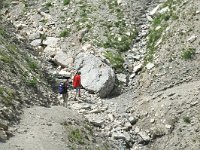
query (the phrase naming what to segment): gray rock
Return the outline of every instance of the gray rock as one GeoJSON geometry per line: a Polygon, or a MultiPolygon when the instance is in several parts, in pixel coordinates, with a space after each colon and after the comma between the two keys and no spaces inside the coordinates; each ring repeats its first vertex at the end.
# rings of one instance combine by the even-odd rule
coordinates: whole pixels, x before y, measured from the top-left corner
{"type": "Polygon", "coordinates": [[[85,53],[80,53],[75,59],[75,65],[76,69],[80,69],[82,78],[82,85],[86,90],[91,91],[97,93],[101,97],[105,97],[109,95],[109,94],[112,90],[114,86],[115,80],[115,76],[114,72],[111,67],[110,67],[104,63],[98,58],[91,54],[85,53]]]}
{"type": "Polygon", "coordinates": [[[38,46],[42,45],[41,44],[41,39],[35,39],[37,40],[33,40],[30,44],[35,47],[38,46]]]}
{"type": "Polygon", "coordinates": [[[29,39],[32,40],[39,39],[40,37],[40,33],[38,32],[34,33],[33,33],[29,35],[29,39]]]}
{"type": "Polygon", "coordinates": [[[132,125],[136,123],[138,120],[137,118],[133,117],[129,117],[128,121],[129,119],[129,121],[132,125]]]}
{"type": "Polygon", "coordinates": [[[143,131],[141,131],[137,134],[140,135],[145,142],[147,142],[151,140],[151,139],[147,133],[143,131]]]}
{"type": "Polygon", "coordinates": [[[118,140],[119,139],[125,140],[126,138],[124,134],[122,133],[117,132],[116,134],[115,132],[111,134],[113,135],[112,136],[113,138],[118,140]]]}
{"type": "Polygon", "coordinates": [[[149,70],[153,68],[154,66],[154,64],[152,63],[148,63],[146,66],[147,69],[149,70]]]}
{"type": "Polygon", "coordinates": [[[141,55],[136,55],[132,57],[134,58],[134,59],[138,61],[139,59],[140,61],[141,55]]]}
{"type": "Polygon", "coordinates": [[[132,126],[130,122],[126,122],[124,125],[125,128],[128,129],[132,127],[132,126]]]}
{"type": "Polygon", "coordinates": [[[88,104],[76,103],[72,105],[71,108],[76,109],[74,110],[86,109],[90,109],[92,107],[88,104]]]}
{"type": "Polygon", "coordinates": [[[162,14],[163,14],[170,11],[169,7],[165,7],[163,8],[158,12],[162,14]]]}
{"type": "Polygon", "coordinates": [[[57,44],[59,40],[59,38],[51,37],[47,37],[46,40],[43,41],[44,46],[45,45],[52,46],[58,45],[57,44]]]}
{"type": "Polygon", "coordinates": [[[191,37],[187,39],[188,42],[193,43],[197,38],[197,36],[196,35],[192,35],[191,37]]]}
{"type": "Polygon", "coordinates": [[[128,132],[124,132],[123,134],[124,134],[126,142],[129,142],[131,139],[131,137],[128,132]]]}
{"type": "Polygon", "coordinates": [[[43,51],[46,56],[55,56],[58,51],[62,51],[61,50],[55,47],[54,47],[49,46],[45,47],[44,51],[43,51]]]}
{"type": "Polygon", "coordinates": [[[58,51],[55,56],[54,59],[56,63],[60,65],[71,66],[73,62],[73,58],[68,56],[67,54],[62,51],[58,51]]]}
{"type": "Polygon", "coordinates": [[[0,119],[0,128],[3,128],[4,130],[8,130],[8,122],[4,120],[0,119]]]}
{"type": "Polygon", "coordinates": [[[121,73],[116,75],[118,80],[122,82],[126,83],[127,79],[126,81],[126,75],[121,73]]]}
{"type": "Polygon", "coordinates": [[[137,75],[134,73],[130,75],[130,79],[132,79],[137,75]]]}
{"type": "Polygon", "coordinates": [[[0,128],[0,141],[4,141],[8,139],[6,132],[2,129],[4,128],[0,128]]]}
{"type": "Polygon", "coordinates": [[[154,16],[160,7],[160,5],[157,5],[149,14],[150,16],[154,16]]]}
{"type": "Polygon", "coordinates": [[[138,64],[140,65],[135,66],[133,70],[134,73],[136,73],[140,70],[142,69],[142,64],[138,64]]]}
{"type": "Polygon", "coordinates": [[[89,120],[90,123],[97,127],[102,127],[103,123],[104,125],[104,120],[98,119],[94,119],[96,120],[89,120]]]}

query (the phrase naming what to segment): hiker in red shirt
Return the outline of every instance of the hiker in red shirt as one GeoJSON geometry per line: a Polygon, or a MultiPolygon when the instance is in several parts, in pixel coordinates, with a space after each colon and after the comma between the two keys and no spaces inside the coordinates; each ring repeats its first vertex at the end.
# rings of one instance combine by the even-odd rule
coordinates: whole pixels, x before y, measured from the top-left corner
{"type": "Polygon", "coordinates": [[[76,88],[75,98],[73,99],[77,100],[76,99],[77,93],[80,98],[81,81],[81,75],[80,77],[81,73],[81,72],[78,71],[75,75],[73,79],[73,86],[75,90],[76,88]]]}

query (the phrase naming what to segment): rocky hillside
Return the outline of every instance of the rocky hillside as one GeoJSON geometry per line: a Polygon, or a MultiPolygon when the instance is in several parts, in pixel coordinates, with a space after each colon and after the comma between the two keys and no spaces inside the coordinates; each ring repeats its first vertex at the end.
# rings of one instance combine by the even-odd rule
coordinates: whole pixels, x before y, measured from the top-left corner
{"type": "Polygon", "coordinates": [[[0,85],[0,106],[1,110],[0,117],[0,127],[4,129],[1,132],[1,138],[7,139],[7,135],[10,133],[5,134],[5,130],[7,133],[8,126],[19,121],[19,116],[22,112],[22,108],[26,107],[30,107],[31,105],[35,105],[48,106],[55,102],[55,96],[52,91],[51,88],[47,82],[46,77],[44,74],[44,70],[41,70],[40,63],[34,54],[35,53],[32,48],[18,40],[15,36],[14,31],[11,24],[3,22],[5,24],[0,26],[0,51],[1,75],[0,80],[1,78],[0,85]]]}
{"type": "MultiPolygon", "coordinates": [[[[102,135],[108,139],[114,141],[119,149],[144,150],[148,149],[152,150],[163,149],[169,150],[174,149],[191,149],[198,150],[200,141],[199,128],[199,70],[198,63],[200,58],[199,53],[199,32],[200,6],[198,0],[168,0],[164,1],[160,0],[143,0],[139,1],[133,0],[128,1],[122,0],[103,0],[95,1],[67,0],[11,1],[7,0],[2,3],[2,21],[13,23],[15,30],[9,30],[7,35],[2,29],[1,32],[2,44],[7,53],[2,53],[1,62],[6,65],[11,74],[6,70],[1,81],[8,80],[11,75],[18,75],[20,79],[15,86],[26,93],[31,92],[35,92],[39,95],[49,92],[37,92],[42,89],[48,91],[46,84],[45,84],[38,66],[35,65],[36,57],[29,57],[26,59],[25,55],[35,52],[39,54],[37,58],[43,59],[43,66],[53,78],[59,71],[58,66],[65,71],[73,73],[77,70],[81,70],[84,90],[82,90],[82,97],[77,101],[72,100],[73,92],[70,91],[70,95],[69,108],[76,111],[81,114],[94,126],[96,134],[102,135]],[[7,41],[18,43],[19,47],[7,45],[7,41]],[[16,53],[23,53],[23,58],[19,55],[12,55],[16,53]],[[9,65],[15,60],[14,67],[9,65]],[[23,85],[26,87],[32,87],[23,89],[23,85]],[[31,48],[28,46],[23,46],[31,44],[31,48]],[[8,37],[17,37],[15,39],[8,37]],[[20,45],[21,41],[25,42],[20,45]],[[27,71],[32,73],[27,74],[27,71]],[[20,50],[26,50],[26,52],[20,50]]],[[[41,99],[36,96],[32,95],[37,103],[43,104],[45,98],[41,99]]],[[[2,83],[3,87],[7,84],[11,85],[17,81],[2,83]]],[[[6,92],[9,98],[13,95],[6,92]]],[[[75,147],[78,148],[80,143],[76,143],[75,147]]],[[[107,149],[116,149],[116,147],[110,147],[107,149]]],[[[87,149],[83,145],[81,149],[87,149]]],[[[29,99],[24,102],[29,102],[29,99]]]]}
{"type": "Polygon", "coordinates": [[[137,93],[140,95],[134,103],[133,111],[138,113],[143,116],[140,123],[138,125],[143,127],[155,141],[147,148],[152,149],[199,149],[199,110],[199,71],[198,63],[200,58],[199,53],[199,24],[200,14],[199,12],[200,8],[199,1],[194,0],[190,1],[171,1],[173,0],[164,2],[164,5],[158,6],[151,23],[151,27],[147,39],[147,52],[145,58],[145,64],[151,64],[150,70],[147,66],[142,71],[138,85],[137,93]]]}

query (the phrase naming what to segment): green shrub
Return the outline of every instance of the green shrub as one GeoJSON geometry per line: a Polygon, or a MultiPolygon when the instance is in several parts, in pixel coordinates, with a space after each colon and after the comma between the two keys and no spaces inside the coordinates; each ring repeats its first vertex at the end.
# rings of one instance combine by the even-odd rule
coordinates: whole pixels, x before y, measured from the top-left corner
{"type": "Polygon", "coordinates": [[[108,51],[104,53],[104,55],[110,62],[112,66],[115,70],[119,72],[123,71],[124,68],[123,67],[124,60],[120,53],[113,53],[109,51],[108,51]]]}
{"type": "Polygon", "coordinates": [[[155,16],[157,17],[153,20],[152,25],[155,27],[159,25],[161,25],[162,21],[168,21],[170,18],[171,17],[170,14],[166,14],[168,13],[164,14],[160,14],[157,16],[155,16]]]}
{"type": "Polygon", "coordinates": [[[70,32],[69,28],[68,30],[65,30],[60,33],[59,37],[65,37],[69,36],[70,32]]]}
{"type": "Polygon", "coordinates": [[[181,58],[185,60],[192,59],[192,58],[195,54],[195,49],[193,48],[187,48],[189,49],[185,49],[182,51],[181,58]]]}
{"type": "Polygon", "coordinates": [[[2,62],[10,64],[13,62],[12,56],[11,58],[8,53],[0,49],[0,61],[4,61],[2,62]]]}
{"type": "Polygon", "coordinates": [[[153,55],[154,55],[156,51],[156,46],[155,48],[156,43],[161,37],[163,32],[166,27],[164,27],[166,26],[162,27],[158,30],[157,31],[154,27],[152,30],[151,29],[149,34],[148,38],[149,36],[147,43],[147,50],[148,48],[147,54],[146,54],[144,63],[147,64],[148,62],[152,62],[153,60],[153,55]]]}
{"type": "Polygon", "coordinates": [[[37,83],[38,83],[37,79],[34,77],[31,79],[26,79],[25,82],[28,86],[33,87],[37,87],[37,83]]]}
{"type": "Polygon", "coordinates": [[[7,88],[0,87],[0,100],[2,97],[2,101],[1,99],[2,103],[3,103],[7,106],[8,106],[12,105],[12,101],[13,101],[15,97],[15,93],[14,90],[7,88]]]}
{"type": "Polygon", "coordinates": [[[84,143],[84,139],[82,138],[84,138],[82,133],[80,129],[75,129],[71,131],[68,136],[70,142],[73,142],[78,143],[83,145],[84,143]]]}
{"type": "Polygon", "coordinates": [[[192,123],[191,122],[190,118],[188,117],[183,117],[183,121],[188,124],[192,123]]]}
{"type": "Polygon", "coordinates": [[[68,5],[70,2],[70,0],[63,0],[63,4],[66,5],[68,5]]]}
{"type": "Polygon", "coordinates": [[[1,27],[0,30],[0,35],[4,36],[5,34],[6,36],[6,33],[1,27]]]}
{"type": "Polygon", "coordinates": [[[119,53],[124,52],[125,52],[130,49],[130,47],[132,43],[132,42],[136,36],[137,35],[137,31],[133,31],[130,36],[125,34],[120,33],[124,30],[120,30],[120,32],[118,36],[122,39],[120,40],[119,41],[117,37],[114,36],[116,35],[111,35],[109,32],[104,35],[107,37],[107,41],[102,43],[103,42],[98,42],[100,43],[99,46],[101,46],[105,48],[109,48],[116,49],[119,53]]]}
{"type": "Polygon", "coordinates": [[[37,70],[39,68],[36,62],[32,61],[29,61],[28,63],[29,67],[33,70],[37,70]]]}
{"type": "Polygon", "coordinates": [[[52,3],[51,2],[47,2],[45,5],[47,9],[48,8],[52,6],[52,3]]]}
{"type": "Polygon", "coordinates": [[[170,10],[171,11],[162,14],[158,14],[154,19],[151,24],[152,28],[149,33],[149,38],[147,42],[147,55],[146,53],[144,64],[146,64],[153,61],[153,56],[155,53],[157,49],[155,46],[157,42],[162,36],[163,31],[165,30],[168,25],[167,22],[170,18],[174,19],[178,19],[178,17],[173,10],[175,10],[174,5],[181,2],[180,0],[166,0],[162,6],[162,8],[168,7],[170,10]],[[158,30],[156,30],[156,26],[157,27],[160,26],[162,27],[158,30]]]}
{"type": "Polygon", "coordinates": [[[40,39],[43,40],[41,41],[46,40],[47,36],[44,34],[40,34],[40,39]]]}

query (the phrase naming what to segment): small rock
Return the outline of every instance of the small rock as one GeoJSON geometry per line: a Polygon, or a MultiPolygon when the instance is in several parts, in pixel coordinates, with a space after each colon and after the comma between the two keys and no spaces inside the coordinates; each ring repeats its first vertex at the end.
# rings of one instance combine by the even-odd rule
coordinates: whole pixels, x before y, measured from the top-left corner
{"type": "Polygon", "coordinates": [[[148,14],[151,16],[155,15],[155,14],[158,10],[160,7],[160,5],[158,5],[148,14]]]}
{"type": "Polygon", "coordinates": [[[140,131],[140,128],[139,127],[135,127],[135,130],[133,130],[137,133],[141,132],[140,131]]]}
{"type": "Polygon", "coordinates": [[[104,121],[100,119],[97,119],[93,120],[89,120],[90,123],[97,127],[101,127],[104,123],[104,121]]]}
{"type": "Polygon", "coordinates": [[[163,14],[170,11],[169,7],[164,7],[166,8],[162,8],[159,12],[159,13],[163,14]]]}
{"type": "Polygon", "coordinates": [[[0,128],[3,128],[4,130],[8,130],[8,122],[4,120],[0,119],[0,128]]]}
{"type": "Polygon", "coordinates": [[[2,129],[4,128],[0,128],[0,141],[4,141],[3,142],[7,140],[8,138],[6,132],[2,129]]]}
{"type": "Polygon", "coordinates": [[[198,104],[198,101],[194,101],[196,102],[192,102],[190,105],[190,106],[194,106],[198,104]]]}
{"type": "Polygon", "coordinates": [[[150,139],[149,135],[147,135],[147,133],[143,131],[142,131],[138,133],[142,138],[143,140],[147,142],[151,140],[150,139]]]}
{"type": "Polygon", "coordinates": [[[154,123],[155,121],[155,119],[151,119],[150,122],[150,123],[154,123]]]}
{"type": "Polygon", "coordinates": [[[148,21],[153,21],[153,18],[152,17],[148,15],[147,17],[148,21]]]}
{"type": "Polygon", "coordinates": [[[142,64],[138,64],[140,65],[135,66],[133,70],[134,73],[136,73],[142,69],[142,64]]]}
{"type": "Polygon", "coordinates": [[[140,60],[141,56],[142,55],[136,55],[132,57],[134,58],[134,59],[138,61],[140,60]]]}
{"type": "Polygon", "coordinates": [[[132,127],[132,126],[130,122],[126,122],[124,125],[125,128],[128,129],[132,127]]]}
{"type": "Polygon", "coordinates": [[[83,44],[82,48],[85,52],[86,51],[92,47],[93,46],[89,43],[88,43],[84,45],[83,44]]]}
{"type": "Polygon", "coordinates": [[[128,121],[129,119],[129,121],[132,125],[136,123],[138,120],[137,118],[133,117],[129,117],[128,121]]]}
{"type": "Polygon", "coordinates": [[[154,66],[154,64],[152,63],[148,63],[146,66],[147,69],[149,70],[153,68],[154,66]]]}
{"type": "Polygon", "coordinates": [[[162,28],[160,27],[162,26],[157,26],[155,29],[156,31],[162,28]]]}
{"type": "Polygon", "coordinates": [[[116,75],[118,80],[122,82],[126,83],[127,79],[126,81],[126,75],[121,73],[116,75]]]}
{"type": "Polygon", "coordinates": [[[196,14],[200,14],[200,11],[198,10],[197,9],[196,14]]]}
{"type": "Polygon", "coordinates": [[[121,139],[125,140],[126,139],[124,134],[122,133],[116,132],[118,133],[114,133],[113,132],[112,137],[117,140],[120,139],[121,139]]]}
{"type": "Polygon", "coordinates": [[[35,47],[38,46],[42,45],[41,44],[41,39],[35,39],[37,40],[33,40],[30,44],[35,47]]]}
{"type": "Polygon", "coordinates": [[[167,124],[164,126],[168,129],[171,129],[172,126],[168,124],[167,124]]]}
{"type": "Polygon", "coordinates": [[[111,122],[114,120],[113,114],[108,114],[108,116],[111,122]]]}
{"type": "Polygon", "coordinates": [[[132,79],[137,75],[134,73],[130,75],[130,79],[132,79]]]}
{"type": "Polygon", "coordinates": [[[117,0],[117,4],[120,5],[122,2],[122,0],[117,0]]]}
{"type": "Polygon", "coordinates": [[[197,36],[196,35],[192,35],[191,37],[186,40],[191,43],[195,41],[197,38],[197,36]]]}

